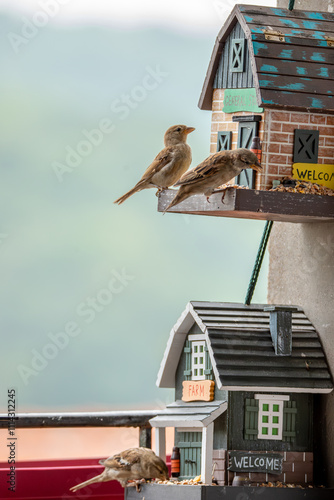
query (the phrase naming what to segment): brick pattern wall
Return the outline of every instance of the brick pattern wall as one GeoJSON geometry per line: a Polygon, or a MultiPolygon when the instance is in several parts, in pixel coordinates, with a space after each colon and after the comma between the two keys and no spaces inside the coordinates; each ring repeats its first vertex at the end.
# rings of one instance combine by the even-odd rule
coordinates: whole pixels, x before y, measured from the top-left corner
{"type": "Polygon", "coordinates": [[[218,449],[220,450],[213,450],[213,459],[214,473],[214,477],[218,484],[218,485],[225,486],[226,484],[227,467],[226,466],[226,450],[222,449],[218,449]]]}
{"type": "MultiPolygon", "coordinates": [[[[319,130],[319,147],[318,164],[334,164],[334,115],[281,111],[277,111],[266,109],[262,116],[259,131],[262,147],[262,164],[265,170],[263,174],[256,173],[256,179],[255,188],[264,190],[272,188],[272,181],[292,174],[294,130],[299,129],[319,130]]],[[[232,116],[255,114],[248,112],[239,112],[231,114],[222,112],[224,89],[214,89],[212,107],[212,119],[210,153],[215,153],[217,148],[217,131],[232,131],[232,149],[237,148],[238,128],[238,123],[232,121],[232,116]]]]}
{"type": "Polygon", "coordinates": [[[334,115],[315,114],[296,112],[265,110],[264,119],[264,137],[262,145],[262,164],[265,169],[265,174],[262,174],[260,189],[267,189],[272,187],[272,181],[292,174],[294,131],[298,129],[319,130],[319,141],[318,164],[334,164],[334,115]]]}
{"type": "MultiPolygon", "coordinates": [[[[233,116],[240,116],[254,114],[259,114],[261,113],[239,112],[231,114],[222,112],[224,92],[224,89],[214,89],[213,93],[212,112],[211,140],[210,147],[210,154],[217,152],[217,141],[218,131],[232,131],[232,149],[237,149],[238,129],[239,123],[231,121],[233,116]]],[[[262,114],[262,120],[259,125],[259,132],[261,141],[263,141],[264,135],[264,127],[263,120],[264,114],[262,114]]],[[[256,173],[256,182],[255,186],[258,190],[261,181],[259,178],[258,173],[256,173]]],[[[234,184],[234,179],[229,183],[234,184]]]]}
{"type": "MultiPolygon", "coordinates": [[[[227,480],[226,484],[231,485],[234,477],[237,475],[249,478],[254,485],[264,482],[275,482],[280,481],[285,483],[305,485],[313,483],[313,452],[282,452],[283,457],[282,474],[279,475],[275,474],[271,474],[251,472],[238,472],[226,471],[227,480]]],[[[265,451],[260,453],[266,453],[265,451]]]]}

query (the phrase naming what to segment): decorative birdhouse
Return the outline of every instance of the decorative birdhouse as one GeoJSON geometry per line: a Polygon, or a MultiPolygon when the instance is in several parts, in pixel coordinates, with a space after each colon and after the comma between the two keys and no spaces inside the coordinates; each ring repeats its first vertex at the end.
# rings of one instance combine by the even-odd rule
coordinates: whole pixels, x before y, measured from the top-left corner
{"type": "MultiPolygon", "coordinates": [[[[263,173],[246,168],[235,180],[236,185],[247,186],[249,190],[230,190],[222,202],[221,194],[213,194],[208,204],[203,196],[195,195],[170,211],[207,215],[301,222],[332,220],[334,216],[334,202],[331,196],[316,196],[312,193],[326,192],[326,187],[334,190],[334,14],[245,5],[236,5],[218,35],[213,51],[199,102],[200,110],[212,110],[212,128],[210,152],[240,148],[254,149],[261,157],[263,173]],[[283,186],[277,187],[278,191],[268,191],[283,181],[287,177],[291,177],[290,187],[283,186]],[[322,186],[300,185],[297,180],[322,186]],[[303,196],[291,192],[297,182],[297,189],[303,196]]],[[[174,196],[174,192],[166,191],[160,195],[159,210],[163,211],[174,196]]]]}
{"type": "Polygon", "coordinates": [[[189,479],[200,475],[203,483],[212,484],[212,474],[219,485],[231,485],[235,476],[245,476],[254,486],[271,481],[306,485],[312,483],[314,454],[313,445],[313,399],[315,394],[332,392],[333,385],[323,349],[316,330],[300,307],[253,305],[201,302],[190,302],[172,330],[158,376],[157,386],[175,389],[175,401],[150,422],[156,429],[157,454],[164,456],[164,436],[166,427],[175,427],[175,445],[180,451],[180,479],[189,479]]]}

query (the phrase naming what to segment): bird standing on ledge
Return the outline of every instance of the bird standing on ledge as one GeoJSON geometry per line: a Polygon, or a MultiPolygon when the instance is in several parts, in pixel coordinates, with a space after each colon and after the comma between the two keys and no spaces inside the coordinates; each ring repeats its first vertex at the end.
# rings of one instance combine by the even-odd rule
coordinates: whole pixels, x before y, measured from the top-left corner
{"type": "Polygon", "coordinates": [[[204,194],[209,202],[210,196],[217,187],[228,182],[233,178],[240,174],[243,169],[250,168],[262,173],[263,169],[258,160],[257,156],[251,151],[244,148],[233,150],[216,152],[210,156],[197,166],[184,174],[175,185],[180,187],[175,197],[165,210],[165,212],[189,197],[195,194],[204,194]]]}
{"type": "Polygon", "coordinates": [[[182,125],[174,125],[167,130],[164,136],[164,141],[165,147],[155,158],[147,169],[139,182],[130,190],[113,203],[121,204],[128,198],[138,191],[149,188],[158,188],[158,192],[162,191],[175,183],[187,170],[191,163],[191,147],[186,143],[188,134],[196,129],[182,125]]]}
{"type": "Polygon", "coordinates": [[[162,480],[168,479],[169,475],[167,467],[164,461],[159,457],[150,449],[141,447],[142,448],[131,448],[113,456],[105,460],[101,460],[99,463],[105,466],[105,470],[101,474],[90,479],[71,488],[70,491],[75,492],[80,489],[94,483],[115,480],[119,481],[122,486],[138,485],[140,481],[137,480],[158,478],[162,480]],[[138,482],[127,484],[127,480],[135,480],[138,482]]]}

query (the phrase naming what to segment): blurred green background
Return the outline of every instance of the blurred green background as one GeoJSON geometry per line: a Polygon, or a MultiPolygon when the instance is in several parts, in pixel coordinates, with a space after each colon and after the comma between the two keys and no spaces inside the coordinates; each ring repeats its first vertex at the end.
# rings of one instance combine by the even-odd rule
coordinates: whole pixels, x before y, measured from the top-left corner
{"type": "MultiPolygon", "coordinates": [[[[26,43],[18,38],[9,40],[8,33],[22,33],[22,16],[2,10],[0,17],[1,41],[0,119],[1,167],[0,286],[1,319],[1,410],[6,410],[7,388],[17,388],[18,411],[91,410],[156,407],[172,399],[172,391],[159,389],[154,384],[170,331],[189,300],[243,302],[265,222],[157,213],[155,190],[141,191],[119,207],[112,202],[134,185],[163,145],[163,134],[170,125],[181,123],[197,128],[187,139],[193,150],[193,166],[209,155],[211,112],[200,111],[197,105],[217,31],[178,30],[164,26],[140,26],[129,28],[86,23],[62,25],[50,22],[26,43]],[[114,129],[69,172],[64,173],[61,183],[54,171],[55,162],[65,163],[68,148],[76,149],[85,136],[83,131],[93,131],[105,117],[113,123],[114,129]],[[125,99],[124,95],[141,96],[139,89],[148,67],[168,73],[156,87],[139,100],[133,100],[126,117],[111,108],[116,99],[125,99]],[[133,279],[110,301],[104,291],[114,271],[121,273],[123,268],[133,279]],[[81,331],[62,348],[48,347],[50,336],[63,332],[67,322],[75,322],[81,331]],[[87,300],[98,296],[101,301],[92,321],[77,312],[89,308],[87,300]],[[36,369],[32,364],[37,352],[43,358],[36,369]]],[[[266,302],[267,265],[265,261],[253,302],[266,302]]]]}

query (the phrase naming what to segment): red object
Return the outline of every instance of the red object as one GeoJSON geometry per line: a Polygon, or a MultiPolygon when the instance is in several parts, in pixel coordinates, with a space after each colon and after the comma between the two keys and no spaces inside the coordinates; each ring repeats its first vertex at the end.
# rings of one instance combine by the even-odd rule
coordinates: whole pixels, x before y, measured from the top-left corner
{"type": "Polygon", "coordinates": [[[252,141],[250,148],[250,149],[257,157],[259,161],[259,163],[261,163],[262,153],[262,147],[260,139],[258,136],[255,136],[252,141]]]}
{"type": "MultiPolygon", "coordinates": [[[[89,498],[89,500],[103,500],[107,498],[113,500],[124,500],[124,490],[117,481],[111,481],[93,484],[74,493],[70,492],[69,488],[75,485],[99,474],[103,471],[103,467],[98,464],[98,458],[91,459],[58,460],[34,462],[21,462],[15,464],[15,491],[9,491],[9,464],[7,463],[0,463],[0,496],[1,500],[38,500],[59,499],[64,500],[89,498]]],[[[170,466],[170,456],[166,465],[170,466]]]]}

